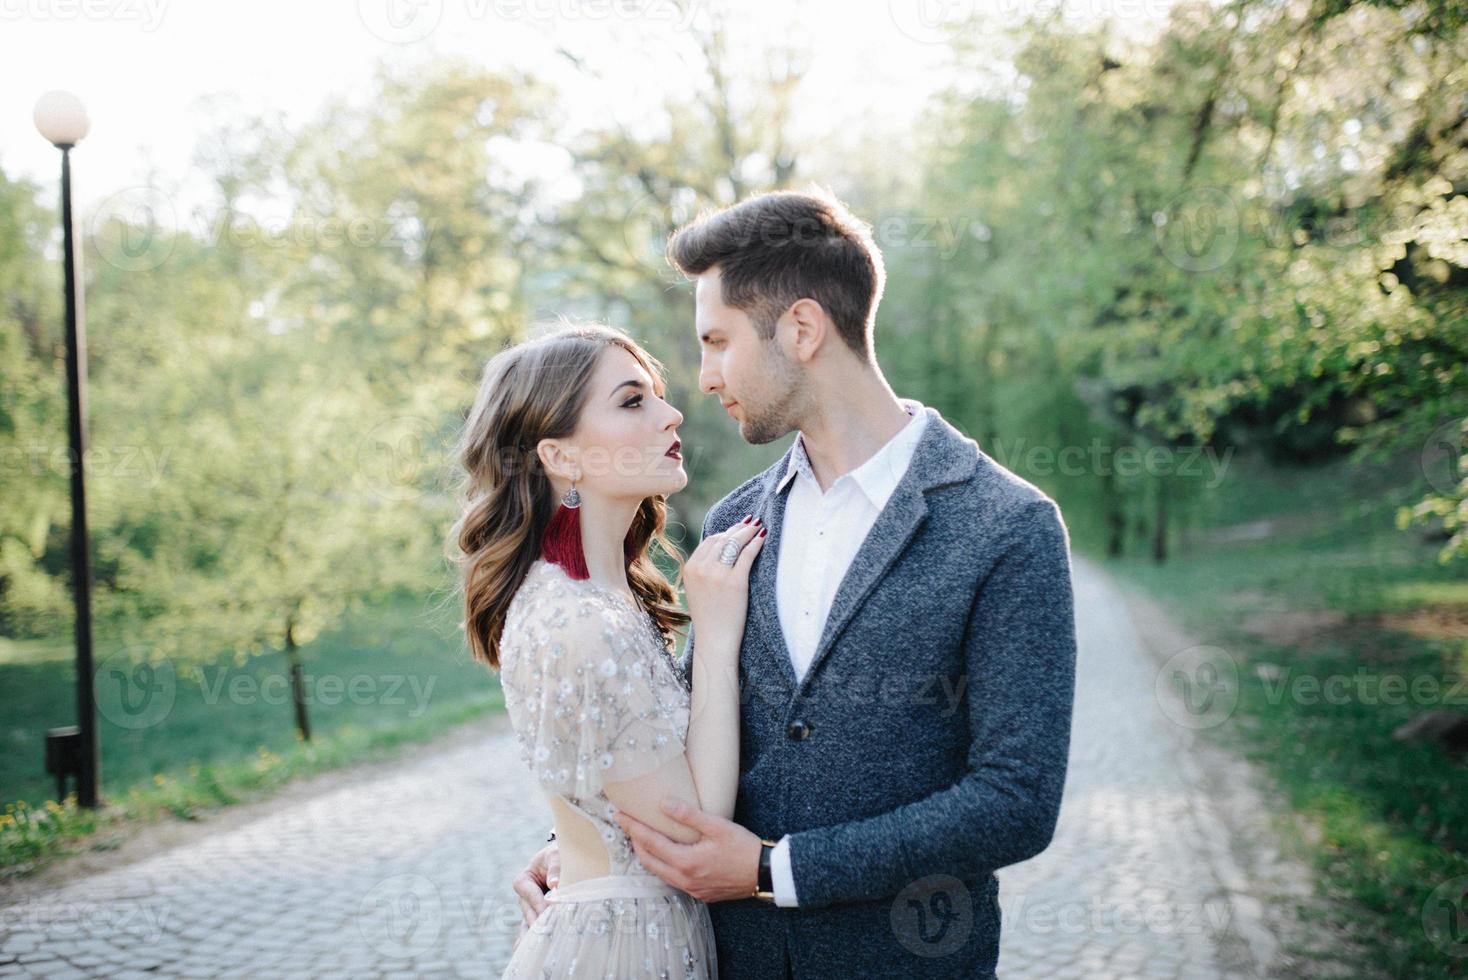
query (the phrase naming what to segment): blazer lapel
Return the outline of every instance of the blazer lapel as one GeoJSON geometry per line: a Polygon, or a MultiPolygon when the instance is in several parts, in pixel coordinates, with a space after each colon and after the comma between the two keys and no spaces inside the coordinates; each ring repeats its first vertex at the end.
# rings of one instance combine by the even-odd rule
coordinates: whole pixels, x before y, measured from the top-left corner
{"type": "Polygon", "coordinates": [[[836,593],[813,658],[799,686],[797,697],[801,696],[845,628],[895,560],[906,548],[926,518],[928,511],[926,492],[970,476],[976,467],[974,448],[964,446],[969,441],[947,423],[935,409],[927,406],[928,423],[914,453],[911,464],[876,520],[852,561],[836,593]]]}
{"type": "Polygon", "coordinates": [[[795,690],[797,680],[778,614],[776,585],[783,520],[788,495],[775,489],[794,451],[793,444],[766,482],[755,514],[769,530],[767,539],[751,570],[749,606],[755,618],[758,634],[767,639],[765,646],[777,664],[787,690],[795,690]]]}
{"type": "Polygon", "coordinates": [[[776,489],[794,451],[793,443],[779,463],[768,470],[755,513],[769,529],[768,538],[751,571],[749,604],[757,635],[765,638],[764,648],[772,656],[788,690],[801,695],[841,633],[923,523],[928,511],[926,492],[970,477],[977,467],[977,444],[954,428],[933,407],[926,407],[928,422],[909,467],[856,554],[835,595],[815,655],[803,679],[797,680],[779,618],[777,602],[778,561],[788,493],[776,489]]]}

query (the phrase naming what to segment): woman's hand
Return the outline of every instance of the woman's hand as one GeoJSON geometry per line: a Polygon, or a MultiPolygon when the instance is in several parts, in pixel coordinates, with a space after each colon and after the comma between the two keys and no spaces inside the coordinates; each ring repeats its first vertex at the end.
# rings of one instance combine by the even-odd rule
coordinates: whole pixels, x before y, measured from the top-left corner
{"type": "Polygon", "coordinates": [[[751,515],[726,531],[705,537],[685,562],[682,575],[686,602],[698,636],[733,638],[735,650],[744,631],[747,613],[750,569],[765,540],[765,528],[751,515]],[[740,547],[738,558],[732,566],[720,562],[719,555],[731,541],[740,547]]]}

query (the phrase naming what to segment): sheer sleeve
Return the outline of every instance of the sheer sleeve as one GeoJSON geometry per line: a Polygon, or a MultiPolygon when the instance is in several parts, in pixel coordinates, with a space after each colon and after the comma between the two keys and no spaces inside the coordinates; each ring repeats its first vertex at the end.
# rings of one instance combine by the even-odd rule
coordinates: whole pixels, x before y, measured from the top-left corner
{"type": "Polygon", "coordinates": [[[507,659],[502,676],[508,710],[526,759],[542,785],[552,792],[580,800],[596,796],[606,784],[633,779],[654,771],[684,751],[688,719],[688,702],[678,697],[681,687],[672,664],[655,652],[653,627],[621,602],[588,594],[552,593],[515,623],[507,619],[506,630],[517,627],[522,633],[513,662],[507,659]]]}

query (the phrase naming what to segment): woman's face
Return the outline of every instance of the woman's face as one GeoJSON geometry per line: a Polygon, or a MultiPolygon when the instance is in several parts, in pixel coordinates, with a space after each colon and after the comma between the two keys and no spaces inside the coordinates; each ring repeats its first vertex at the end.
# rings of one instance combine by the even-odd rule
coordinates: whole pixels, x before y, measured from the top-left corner
{"type": "Polygon", "coordinates": [[[561,442],[574,471],[578,471],[577,490],[614,498],[642,500],[652,495],[677,493],[689,482],[680,452],[670,457],[669,450],[680,442],[676,430],[684,418],[676,408],[654,393],[652,378],[631,353],[616,344],[607,344],[590,379],[590,393],[573,435],[561,442]]]}

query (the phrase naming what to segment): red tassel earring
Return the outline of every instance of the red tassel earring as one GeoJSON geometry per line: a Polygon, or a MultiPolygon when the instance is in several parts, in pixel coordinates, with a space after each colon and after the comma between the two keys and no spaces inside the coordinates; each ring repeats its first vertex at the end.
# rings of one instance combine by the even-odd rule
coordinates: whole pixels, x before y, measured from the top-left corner
{"type": "Polygon", "coordinates": [[[572,580],[586,580],[590,578],[583,551],[580,520],[580,496],[573,481],[571,489],[566,493],[551,519],[542,540],[541,555],[543,559],[561,566],[572,580]]]}

